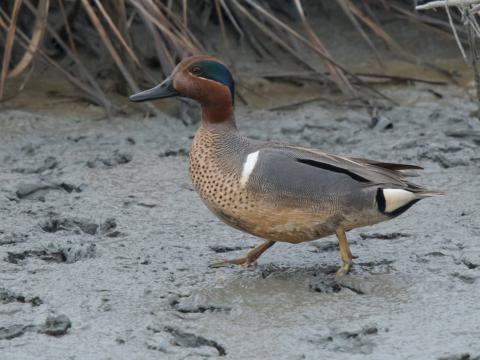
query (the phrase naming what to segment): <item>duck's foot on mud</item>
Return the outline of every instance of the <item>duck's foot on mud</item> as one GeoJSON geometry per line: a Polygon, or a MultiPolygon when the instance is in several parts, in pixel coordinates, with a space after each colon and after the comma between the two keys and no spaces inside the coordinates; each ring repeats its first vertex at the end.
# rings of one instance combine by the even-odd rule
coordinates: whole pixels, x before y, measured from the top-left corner
{"type": "Polygon", "coordinates": [[[340,268],[338,269],[336,273],[336,277],[342,277],[346,275],[347,275],[350,270],[352,263],[350,262],[344,262],[340,268]]]}
{"type": "Polygon", "coordinates": [[[224,267],[230,265],[239,265],[246,268],[249,267],[256,266],[257,262],[255,260],[253,261],[249,260],[248,256],[234,259],[227,259],[215,261],[209,264],[210,269],[211,268],[215,268],[224,267]]]}
{"type": "Polygon", "coordinates": [[[275,244],[275,241],[268,240],[249,251],[245,257],[238,258],[234,259],[227,259],[214,262],[209,265],[210,268],[216,268],[231,265],[240,265],[243,267],[248,267],[255,266],[257,262],[256,261],[265,251],[275,244]]]}

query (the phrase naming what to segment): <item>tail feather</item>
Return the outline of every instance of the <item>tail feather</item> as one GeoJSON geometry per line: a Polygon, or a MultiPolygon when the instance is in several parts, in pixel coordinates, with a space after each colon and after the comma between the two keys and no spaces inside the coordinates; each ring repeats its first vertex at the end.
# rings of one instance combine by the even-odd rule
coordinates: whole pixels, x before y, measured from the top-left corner
{"type": "Polygon", "coordinates": [[[415,196],[417,199],[421,199],[431,197],[442,196],[446,195],[446,193],[441,191],[431,190],[421,190],[423,191],[415,192],[415,196]]]}

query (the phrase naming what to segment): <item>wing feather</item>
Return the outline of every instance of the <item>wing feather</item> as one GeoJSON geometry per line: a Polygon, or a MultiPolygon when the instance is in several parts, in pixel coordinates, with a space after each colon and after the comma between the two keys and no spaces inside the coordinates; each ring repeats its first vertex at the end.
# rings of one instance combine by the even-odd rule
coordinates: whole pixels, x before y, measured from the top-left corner
{"type": "Polygon", "coordinates": [[[427,190],[406,180],[406,175],[399,170],[408,169],[422,169],[416,165],[388,163],[366,159],[335,155],[323,152],[319,150],[290,145],[278,145],[275,148],[289,156],[294,157],[300,162],[325,169],[349,174],[352,178],[357,180],[361,186],[387,186],[391,188],[398,188],[420,193],[427,190]]]}

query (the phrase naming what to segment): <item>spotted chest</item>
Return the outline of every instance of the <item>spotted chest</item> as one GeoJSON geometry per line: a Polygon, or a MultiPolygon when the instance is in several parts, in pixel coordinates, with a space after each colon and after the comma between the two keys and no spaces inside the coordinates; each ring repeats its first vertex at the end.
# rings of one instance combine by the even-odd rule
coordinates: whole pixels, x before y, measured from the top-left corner
{"type": "Polygon", "coordinates": [[[242,230],[249,231],[249,221],[245,218],[245,214],[250,213],[256,205],[253,198],[241,184],[241,168],[237,166],[243,161],[243,150],[230,145],[225,145],[224,137],[201,128],[194,138],[191,146],[189,158],[189,169],[193,186],[206,206],[219,217],[229,224],[242,230]]]}

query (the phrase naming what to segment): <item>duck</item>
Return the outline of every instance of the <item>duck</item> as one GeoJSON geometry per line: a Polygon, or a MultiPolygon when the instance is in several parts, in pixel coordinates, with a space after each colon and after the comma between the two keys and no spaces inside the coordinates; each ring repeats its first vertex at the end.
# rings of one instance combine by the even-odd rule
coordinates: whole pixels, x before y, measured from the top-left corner
{"type": "Polygon", "coordinates": [[[189,170],[194,189],[208,209],[224,222],[232,227],[263,239],[261,243],[252,249],[243,257],[213,262],[210,266],[217,267],[232,265],[250,266],[255,264],[260,256],[277,242],[296,244],[336,235],[339,245],[341,265],[336,272],[337,277],[348,273],[355,259],[350,250],[346,233],[352,229],[372,225],[398,217],[422,199],[444,194],[438,191],[429,190],[407,180],[408,171],[423,169],[416,165],[385,162],[333,154],[312,148],[282,143],[257,141],[242,135],[237,128],[234,114],[235,100],[235,83],[231,72],[225,63],[214,57],[206,55],[189,56],[179,62],[168,77],[158,85],[130,96],[129,101],[140,102],[175,97],[186,97],[197,101],[201,106],[201,121],[192,142],[189,154],[189,170]]]}

